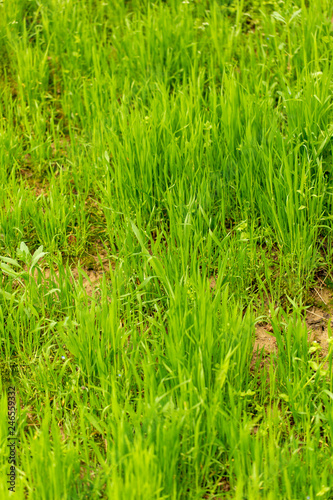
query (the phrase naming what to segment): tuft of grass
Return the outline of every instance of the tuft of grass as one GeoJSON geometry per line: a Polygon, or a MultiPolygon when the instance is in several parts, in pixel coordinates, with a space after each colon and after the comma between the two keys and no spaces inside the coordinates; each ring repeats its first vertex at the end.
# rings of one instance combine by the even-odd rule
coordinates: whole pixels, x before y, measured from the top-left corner
{"type": "Polygon", "coordinates": [[[8,389],[16,387],[16,499],[221,499],[328,499],[332,497],[332,337],[329,319],[325,356],[311,339],[306,319],[306,310],[315,303],[310,291],[320,282],[332,285],[332,28],[331,1],[169,0],[165,1],[7,0],[0,2],[0,333],[1,345],[0,368],[0,497],[8,499],[8,389]],[[253,353],[257,323],[268,324],[278,349],[267,356],[253,353]],[[100,280],[90,278],[100,265],[100,280]]]}

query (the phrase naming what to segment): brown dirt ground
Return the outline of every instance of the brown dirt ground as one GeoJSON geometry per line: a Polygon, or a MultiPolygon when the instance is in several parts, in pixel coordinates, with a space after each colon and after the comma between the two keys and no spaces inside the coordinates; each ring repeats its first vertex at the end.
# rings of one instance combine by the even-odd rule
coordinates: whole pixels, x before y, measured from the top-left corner
{"type": "MultiPolygon", "coordinates": [[[[311,306],[306,312],[305,320],[308,331],[308,341],[318,343],[320,347],[320,355],[322,358],[328,355],[329,349],[328,338],[329,340],[328,323],[333,328],[333,290],[329,289],[322,281],[322,286],[318,286],[313,289],[311,293],[315,306],[311,306]]],[[[262,355],[261,368],[265,365],[269,365],[272,353],[278,351],[276,340],[273,333],[273,329],[270,323],[258,323],[256,327],[252,361],[251,366],[254,366],[261,353],[262,355]]],[[[213,289],[216,287],[216,279],[213,275],[210,279],[210,288],[213,289]]]]}
{"type": "MultiPolygon", "coordinates": [[[[112,270],[115,268],[114,263],[111,262],[108,256],[108,252],[104,249],[98,249],[98,255],[90,256],[94,262],[94,264],[89,264],[89,266],[71,267],[71,272],[75,281],[78,281],[80,273],[80,268],[87,276],[82,275],[82,283],[87,295],[91,297],[96,288],[101,284],[102,279],[105,274],[110,272],[110,265],[112,270]]],[[[44,268],[42,272],[44,281],[47,281],[51,276],[51,270],[48,268],[44,268]]],[[[37,279],[38,274],[37,268],[33,274],[35,279],[37,279]]],[[[55,274],[58,278],[59,274],[58,271],[55,271],[55,274]]],[[[26,266],[23,267],[27,270],[26,266]]]]}
{"type": "MultiPolygon", "coordinates": [[[[328,338],[329,340],[328,324],[333,325],[333,291],[324,286],[322,287],[317,286],[312,292],[312,296],[316,301],[316,305],[307,309],[305,319],[308,331],[308,341],[318,343],[320,347],[320,356],[323,357],[327,356],[329,349],[328,338]]],[[[254,349],[254,354],[252,362],[254,364],[260,352],[263,352],[263,359],[269,361],[271,352],[277,352],[277,345],[276,340],[273,334],[273,327],[268,323],[256,326],[254,349]]]]}

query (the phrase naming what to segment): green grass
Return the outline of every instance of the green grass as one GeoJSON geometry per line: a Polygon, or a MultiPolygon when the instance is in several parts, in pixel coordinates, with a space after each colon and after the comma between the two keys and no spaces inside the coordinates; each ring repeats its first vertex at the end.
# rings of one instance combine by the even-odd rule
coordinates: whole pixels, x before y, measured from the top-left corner
{"type": "Polygon", "coordinates": [[[0,245],[2,279],[0,299],[1,376],[0,423],[0,498],[43,500],[109,499],[116,500],[184,499],[291,500],[333,498],[333,466],[331,450],[333,434],[332,338],[329,326],[329,350],[325,358],[309,340],[304,311],[313,303],[310,292],[320,277],[332,284],[333,172],[332,77],[333,37],[331,1],[170,0],[153,2],[140,0],[1,0],[0,5],[0,245]],[[16,387],[17,467],[15,495],[8,493],[7,400],[8,386],[16,387]],[[279,350],[263,363],[263,355],[253,356],[256,323],[269,322],[279,350]],[[90,295],[85,289],[87,274],[103,251],[110,264],[90,295]]]}

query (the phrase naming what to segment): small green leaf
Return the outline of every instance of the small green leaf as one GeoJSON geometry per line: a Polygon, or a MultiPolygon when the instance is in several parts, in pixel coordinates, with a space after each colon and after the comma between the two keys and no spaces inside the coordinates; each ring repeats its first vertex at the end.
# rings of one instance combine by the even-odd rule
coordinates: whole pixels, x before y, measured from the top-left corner
{"type": "Polygon", "coordinates": [[[323,485],[321,489],[316,495],[317,496],[323,496],[328,492],[330,491],[330,487],[325,486],[323,485]]]}
{"type": "Polygon", "coordinates": [[[255,395],[255,391],[253,391],[249,389],[245,392],[240,392],[240,396],[242,397],[251,396],[255,395]]]}
{"type": "Polygon", "coordinates": [[[33,254],[30,266],[30,270],[32,269],[43,256],[47,255],[48,252],[43,252],[43,246],[40,246],[33,254]]]}
{"type": "Polygon", "coordinates": [[[315,361],[311,360],[309,361],[308,362],[309,366],[315,371],[317,371],[319,368],[319,366],[315,361]]]}
{"type": "Polygon", "coordinates": [[[333,400],[333,393],[325,389],[322,391],[325,393],[333,400]]]}
{"type": "Polygon", "coordinates": [[[15,260],[13,259],[1,256],[0,255],[0,259],[8,264],[10,264],[17,267],[21,268],[20,264],[15,260]]]}
{"type": "Polygon", "coordinates": [[[8,264],[4,263],[0,263],[0,267],[3,272],[8,275],[14,278],[17,278],[19,276],[17,272],[12,269],[8,264]]]}
{"type": "Polygon", "coordinates": [[[315,352],[320,349],[322,348],[318,345],[319,346],[313,346],[309,348],[309,353],[311,354],[315,352]]]}
{"type": "Polygon", "coordinates": [[[43,296],[45,297],[53,293],[60,292],[61,292],[61,290],[57,288],[54,288],[50,290],[43,296]]]}
{"type": "Polygon", "coordinates": [[[25,243],[23,242],[21,242],[20,246],[17,250],[17,257],[22,260],[27,261],[29,256],[31,255],[29,250],[25,243]]]}
{"type": "Polygon", "coordinates": [[[88,412],[86,412],[85,415],[86,418],[95,429],[101,434],[105,433],[104,432],[100,425],[100,424],[92,413],[88,412]]]}
{"type": "Polygon", "coordinates": [[[288,22],[290,24],[292,20],[301,15],[302,11],[302,9],[298,9],[300,10],[295,11],[290,18],[288,22]]]}
{"type": "Polygon", "coordinates": [[[12,300],[13,298],[16,303],[17,302],[19,302],[15,299],[14,298],[15,294],[16,293],[10,294],[12,293],[7,292],[4,290],[0,289],[0,294],[1,294],[8,300],[12,300]]]}
{"type": "Polygon", "coordinates": [[[282,23],[286,24],[286,22],[284,18],[283,18],[281,14],[275,11],[275,13],[274,11],[271,17],[278,21],[282,22],[282,23]]]}

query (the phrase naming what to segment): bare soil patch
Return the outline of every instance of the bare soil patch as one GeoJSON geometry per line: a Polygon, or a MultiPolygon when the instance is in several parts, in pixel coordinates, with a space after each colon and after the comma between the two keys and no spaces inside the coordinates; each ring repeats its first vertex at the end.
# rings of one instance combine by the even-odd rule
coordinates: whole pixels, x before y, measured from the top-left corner
{"type": "MultiPolygon", "coordinates": [[[[316,305],[310,307],[306,312],[305,320],[308,331],[308,342],[317,342],[320,347],[320,356],[323,357],[327,356],[329,351],[329,345],[328,341],[329,337],[328,325],[333,326],[333,291],[327,287],[323,286],[313,288],[311,293],[316,305]]],[[[278,349],[272,326],[269,323],[265,324],[259,324],[256,326],[254,347],[253,352],[252,367],[261,353],[263,363],[270,363],[272,352],[278,353],[278,349]]]]}
{"type": "MultiPolygon", "coordinates": [[[[82,278],[82,285],[88,296],[92,296],[94,292],[101,284],[104,275],[115,269],[115,264],[110,259],[107,250],[103,249],[99,249],[97,255],[90,255],[90,261],[89,265],[84,265],[70,266],[70,274],[68,277],[73,284],[73,279],[77,282],[82,278]]],[[[42,282],[46,284],[48,281],[52,280],[57,287],[59,284],[59,271],[56,269],[52,272],[51,268],[45,267],[42,270],[42,282]]],[[[34,268],[33,277],[37,281],[38,276],[38,270],[34,268]]],[[[24,266],[24,270],[28,270],[27,266],[24,266]]]]}

